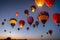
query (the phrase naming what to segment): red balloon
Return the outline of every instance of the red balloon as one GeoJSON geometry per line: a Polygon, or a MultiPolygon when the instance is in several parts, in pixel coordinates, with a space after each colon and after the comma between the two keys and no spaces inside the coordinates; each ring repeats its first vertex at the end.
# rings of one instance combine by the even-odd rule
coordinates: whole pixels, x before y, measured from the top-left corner
{"type": "Polygon", "coordinates": [[[60,13],[56,13],[52,15],[52,19],[58,26],[60,23],[60,13]]]}
{"type": "Polygon", "coordinates": [[[31,25],[33,23],[34,19],[32,16],[28,16],[30,17],[27,17],[27,22],[31,25]]]}
{"type": "Polygon", "coordinates": [[[52,7],[55,1],[56,0],[45,0],[46,5],[50,8],[51,7],[52,7]]]}
{"type": "Polygon", "coordinates": [[[51,36],[52,34],[52,30],[49,30],[48,32],[51,36]]]}
{"type": "Polygon", "coordinates": [[[19,23],[20,28],[23,28],[24,24],[25,26],[25,21],[24,20],[20,20],[19,23]]]}

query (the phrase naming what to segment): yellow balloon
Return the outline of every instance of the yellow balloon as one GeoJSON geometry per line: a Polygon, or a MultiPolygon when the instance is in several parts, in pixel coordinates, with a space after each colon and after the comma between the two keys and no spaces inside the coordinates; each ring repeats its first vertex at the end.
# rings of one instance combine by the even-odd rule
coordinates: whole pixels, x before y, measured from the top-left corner
{"type": "Polygon", "coordinates": [[[16,24],[17,23],[16,20],[10,20],[10,25],[12,23],[16,24]]]}
{"type": "Polygon", "coordinates": [[[9,19],[11,20],[9,21],[11,26],[13,27],[17,24],[17,20],[15,18],[11,18],[13,19],[9,19]]]}

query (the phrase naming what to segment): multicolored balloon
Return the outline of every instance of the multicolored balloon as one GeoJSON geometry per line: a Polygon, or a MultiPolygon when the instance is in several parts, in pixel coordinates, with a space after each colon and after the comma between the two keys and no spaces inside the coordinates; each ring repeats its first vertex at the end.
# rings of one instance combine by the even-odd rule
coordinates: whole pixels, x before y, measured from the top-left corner
{"type": "Polygon", "coordinates": [[[37,18],[39,22],[40,20],[43,24],[43,28],[44,27],[46,22],[49,18],[49,13],[46,11],[43,11],[39,12],[37,18]]]}

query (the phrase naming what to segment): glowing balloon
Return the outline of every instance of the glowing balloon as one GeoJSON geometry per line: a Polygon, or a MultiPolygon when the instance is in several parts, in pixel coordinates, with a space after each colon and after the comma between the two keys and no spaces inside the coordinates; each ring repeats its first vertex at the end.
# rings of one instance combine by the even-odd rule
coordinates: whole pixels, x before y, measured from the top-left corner
{"type": "Polygon", "coordinates": [[[37,17],[38,21],[41,21],[43,23],[43,27],[44,27],[46,22],[49,18],[49,13],[46,11],[43,11],[39,12],[39,13],[37,17]]]}
{"type": "Polygon", "coordinates": [[[33,23],[34,19],[32,16],[28,16],[30,17],[27,17],[27,20],[28,24],[32,25],[31,24],[33,23]]]}
{"type": "Polygon", "coordinates": [[[13,29],[16,24],[17,24],[17,20],[15,18],[11,18],[9,22],[10,22],[10,24],[12,27],[13,29]]]}
{"type": "Polygon", "coordinates": [[[44,7],[43,6],[45,2],[45,0],[34,0],[36,5],[38,6],[38,8],[44,7]]]}
{"type": "Polygon", "coordinates": [[[59,27],[60,25],[60,13],[54,13],[52,16],[52,18],[53,22],[55,22],[59,27]]]}
{"type": "Polygon", "coordinates": [[[50,8],[52,7],[55,1],[56,0],[45,0],[46,5],[50,8]]]}
{"type": "Polygon", "coordinates": [[[31,12],[35,12],[36,10],[36,8],[33,4],[30,8],[31,12]]]}
{"type": "Polygon", "coordinates": [[[16,16],[20,15],[19,14],[18,10],[16,13],[16,16]]]}
{"type": "Polygon", "coordinates": [[[25,24],[25,21],[24,20],[20,20],[19,23],[20,28],[23,28],[25,24]]]}
{"type": "Polygon", "coordinates": [[[24,12],[26,16],[29,16],[29,11],[26,9],[24,12]]]}

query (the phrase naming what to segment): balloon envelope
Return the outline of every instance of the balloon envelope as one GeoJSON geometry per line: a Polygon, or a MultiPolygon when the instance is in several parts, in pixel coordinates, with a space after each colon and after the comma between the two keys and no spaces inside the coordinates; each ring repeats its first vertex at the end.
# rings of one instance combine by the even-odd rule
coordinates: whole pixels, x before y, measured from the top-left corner
{"type": "Polygon", "coordinates": [[[46,22],[49,18],[49,13],[46,11],[41,11],[40,13],[39,11],[37,18],[39,22],[40,20],[43,24],[44,27],[46,22]]]}
{"type": "Polygon", "coordinates": [[[14,29],[14,27],[17,23],[17,20],[15,18],[11,18],[9,22],[10,22],[10,24],[14,29]]]}
{"type": "Polygon", "coordinates": [[[20,15],[19,14],[18,10],[17,12],[16,10],[16,16],[20,15]]]}
{"type": "Polygon", "coordinates": [[[52,7],[55,1],[56,0],[45,0],[46,5],[50,8],[52,7]]]}
{"type": "Polygon", "coordinates": [[[60,13],[54,13],[52,16],[52,18],[53,22],[55,22],[58,26],[60,23],[60,13]]]}
{"type": "Polygon", "coordinates": [[[34,19],[32,16],[28,16],[30,17],[27,17],[27,20],[28,24],[32,25],[31,24],[33,23],[34,19]]]}
{"type": "Polygon", "coordinates": [[[2,26],[3,25],[6,23],[2,22],[2,26]]]}
{"type": "Polygon", "coordinates": [[[35,25],[38,26],[39,25],[39,21],[35,21],[35,25]]]}
{"type": "Polygon", "coordinates": [[[48,32],[51,36],[52,34],[52,30],[48,30],[48,32]]]}
{"type": "Polygon", "coordinates": [[[29,11],[26,9],[24,12],[26,16],[29,16],[29,11]]]}
{"type": "Polygon", "coordinates": [[[20,28],[23,28],[25,24],[25,21],[24,20],[20,20],[19,23],[20,28]]]}
{"type": "Polygon", "coordinates": [[[29,27],[25,28],[28,30],[29,30],[29,27]]]}
{"type": "Polygon", "coordinates": [[[6,22],[6,19],[4,19],[4,22],[6,22]]]}
{"type": "Polygon", "coordinates": [[[33,24],[33,28],[37,27],[35,26],[37,25],[33,24]]]}
{"type": "Polygon", "coordinates": [[[36,5],[38,6],[38,8],[44,7],[43,6],[45,2],[45,0],[34,0],[36,5]]]}
{"type": "Polygon", "coordinates": [[[35,12],[36,10],[36,8],[33,4],[30,8],[31,12],[35,12]]]}
{"type": "Polygon", "coordinates": [[[20,29],[21,28],[17,28],[18,32],[20,29]]]}

